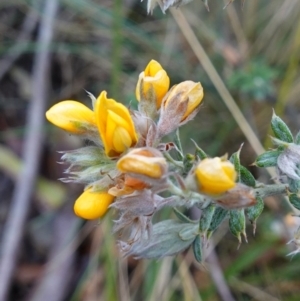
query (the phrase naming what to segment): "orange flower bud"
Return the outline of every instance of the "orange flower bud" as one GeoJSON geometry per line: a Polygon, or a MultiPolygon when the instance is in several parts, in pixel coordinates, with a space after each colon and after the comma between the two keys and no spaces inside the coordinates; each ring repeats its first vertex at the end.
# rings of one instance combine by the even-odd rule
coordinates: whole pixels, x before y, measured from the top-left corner
{"type": "Polygon", "coordinates": [[[158,179],[162,177],[166,173],[167,169],[167,164],[165,159],[157,149],[151,148],[142,148],[138,149],[134,149],[120,159],[117,164],[117,168],[121,171],[125,173],[131,173],[143,175],[151,178],[158,179]]]}
{"type": "Polygon", "coordinates": [[[91,219],[96,219],[102,217],[107,212],[109,205],[113,202],[114,198],[115,197],[105,192],[93,192],[91,188],[89,188],[81,194],[77,200],[75,202],[74,207],[74,211],[76,215],[82,218],[90,220],[91,219]]]}
{"type": "Polygon", "coordinates": [[[46,113],[46,117],[50,122],[59,127],[71,133],[76,134],[81,134],[87,131],[88,127],[95,126],[95,119],[94,112],[84,105],[79,102],[71,100],[67,100],[56,104],[49,109],[46,113]]]}
{"type": "Polygon", "coordinates": [[[124,185],[128,187],[130,187],[135,190],[142,190],[147,187],[148,187],[148,185],[142,181],[138,179],[131,177],[127,175],[125,177],[124,185]]]}
{"type": "Polygon", "coordinates": [[[112,187],[107,191],[112,195],[117,196],[115,197],[131,194],[136,191],[142,190],[148,187],[149,187],[146,183],[138,179],[131,177],[127,174],[125,176],[125,180],[112,187]]]}
{"type": "Polygon", "coordinates": [[[146,98],[152,88],[156,98],[156,106],[159,110],[163,98],[167,92],[169,88],[170,82],[169,78],[166,72],[158,62],[152,59],[147,66],[144,72],[140,73],[138,81],[136,88],[136,97],[139,102],[142,97],[146,98]],[[143,95],[139,95],[142,90],[143,95]],[[140,86],[142,82],[142,87],[140,86]]]}
{"type": "Polygon", "coordinates": [[[208,194],[215,195],[221,194],[232,188],[236,185],[235,181],[237,176],[234,166],[231,162],[227,161],[223,161],[217,157],[215,158],[207,158],[201,161],[196,168],[195,173],[196,173],[196,177],[200,185],[200,191],[208,194]]]}

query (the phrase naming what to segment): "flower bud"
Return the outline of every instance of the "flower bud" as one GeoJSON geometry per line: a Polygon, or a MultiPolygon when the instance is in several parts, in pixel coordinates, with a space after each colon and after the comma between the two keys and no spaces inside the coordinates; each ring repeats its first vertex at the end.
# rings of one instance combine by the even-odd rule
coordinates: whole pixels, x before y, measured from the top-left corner
{"type": "Polygon", "coordinates": [[[154,94],[156,102],[156,108],[159,109],[163,98],[168,91],[170,83],[169,77],[166,72],[158,62],[154,60],[151,60],[144,71],[144,72],[140,73],[138,81],[136,88],[136,97],[139,102],[143,99],[147,99],[149,95],[154,94]]]}
{"type": "Polygon", "coordinates": [[[103,91],[99,96],[96,102],[95,107],[95,111],[97,124],[100,135],[104,145],[106,156],[113,157],[118,156],[128,149],[136,144],[138,139],[133,122],[128,109],[122,104],[117,102],[113,99],[107,98],[107,92],[103,91]]]}
{"type": "Polygon", "coordinates": [[[117,164],[117,168],[121,171],[125,173],[129,173],[138,174],[151,178],[155,179],[159,179],[164,176],[167,170],[167,163],[165,159],[159,151],[153,148],[147,147],[149,148],[144,148],[134,149],[120,159],[117,164]]]}
{"type": "Polygon", "coordinates": [[[49,109],[46,113],[47,120],[54,124],[54,125],[74,134],[82,134],[87,131],[89,127],[95,127],[95,119],[94,112],[84,105],[79,102],[71,100],[67,100],[56,104],[49,109]]]}
{"type": "Polygon", "coordinates": [[[160,117],[157,126],[157,134],[159,138],[160,138],[174,131],[180,126],[184,124],[193,118],[197,113],[199,109],[199,106],[203,98],[203,89],[200,83],[196,83],[192,81],[186,81],[174,86],[173,86],[163,100],[160,113],[160,117]]]}
{"type": "Polygon", "coordinates": [[[200,191],[212,195],[216,195],[224,193],[228,190],[232,188],[236,185],[235,181],[237,176],[234,166],[231,162],[227,161],[223,161],[217,157],[215,158],[207,158],[201,161],[196,168],[195,173],[200,186],[200,191]]]}
{"type": "Polygon", "coordinates": [[[113,202],[114,198],[115,197],[105,192],[93,192],[91,188],[89,188],[81,194],[77,200],[75,202],[74,207],[74,211],[76,215],[82,218],[90,220],[91,219],[96,219],[102,217],[107,212],[109,205],[113,202]]]}
{"type": "Polygon", "coordinates": [[[179,84],[172,87],[168,94],[163,101],[163,105],[166,111],[167,107],[174,108],[175,102],[187,102],[186,109],[182,112],[177,112],[182,114],[181,121],[183,121],[196,110],[199,106],[202,100],[204,95],[203,90],[201,83],[196,83],[192,81],[184,81],[179,84]]]}

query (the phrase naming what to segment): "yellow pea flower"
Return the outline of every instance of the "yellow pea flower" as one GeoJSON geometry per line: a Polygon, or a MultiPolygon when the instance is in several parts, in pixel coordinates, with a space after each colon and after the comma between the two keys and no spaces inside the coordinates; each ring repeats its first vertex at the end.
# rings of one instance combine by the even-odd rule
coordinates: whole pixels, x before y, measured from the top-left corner
{"type": "Polygon", "coordinates": [[[167,169],[167,163],[165,159],[158,150],[149,147],[145,148],[134,149],[120,159],[117,164],[117,168],[121,171],[125,173],[133,173],[143,175],[154,179],[158,179],[162,177],[166,173],[167,169]]]}
{"type": "Polygon", "coordinates": [[[104,145],[105,151],[108,156],[111,157],[117,156],[136,144],[138,139],[133,122],[128,109],[122,104],[117,102],[113,99],[107,98],[107,92],[103,91],[99,96],[96,102],[95,106],[95,110],[96,120],[99,132],[104,145]]]}
{"type": "Polygon", "coordinates": [[[71,133],[76,134],[81,134],[87,131],[88,128],[92,126],[92,127],[96,126],[94,112],[84,105],[79,102],[71,100],[67,100],[58,103],[51,107],[46,113],[46,117],[50,122],[59,127],[71,133]]]}
{"type": "Polygon", "coordinates": [[[142,97],[146,97],[150,89],[153,89],[156,97],[156,106],[159,110],[163,98],[168,91],[170,83],[170,80],[166,72],[158,62],[154,60],[151,60],[142,73],[140,73],[138,81],[136,88],[136,97],[139,102],[142,97]],[[139,95],[142,90],[143,95],[139,95]],[[141,82],[143,86],[141,90],[141,82]]]}
{"type": "Polygon", "coordinates": [[[180,121],[184,121],[190,114],[194,112],[197,107],[198,109],[198,107],[202,101],[204,95],[203,90],[203,88],[200,82],[197,83],[192,81],[184,81],[177,85],[174,85],[171,89],[166,97],[163,102],[163,106],[167,109],[168,105],[170,105],[170,110],[171,110],[175,107],[173,102],[175,101],[179,102],[188,101],[187,108],[183,115],[180,121]]]}
{"type": "Polygon", "coordinates": [[[107,212],[109,205],[113,202],[114,198],[115,197],[105,192],[93,192],[91,188],[89,188],[81,194],[77,200],[75,202],[74,207],[74,211],[76,215],[82,218],[90,220],[91,219],[96,219],[102,217],[107,212]]]}
{"type": "Polygon", "coordinates": [[[198,181],[200,185],[200,191],[208,194],[215,195],[221,194],[232,188],[236,185],[235,181],[237,176],[234,166],[231,162],[227,161],[223,161],[217,157],[215,158],[207,158],[201,161],[196,168],[195,172],[198,181]]]}

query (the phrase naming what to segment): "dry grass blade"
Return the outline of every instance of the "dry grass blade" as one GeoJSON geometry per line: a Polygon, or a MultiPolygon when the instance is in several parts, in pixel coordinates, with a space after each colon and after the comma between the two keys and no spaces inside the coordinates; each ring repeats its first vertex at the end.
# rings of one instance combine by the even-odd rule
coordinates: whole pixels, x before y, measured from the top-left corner
{"type": "MultiPolygon", "coordinates": [[[[171,280],[171,271],[173,262],[173,258],[169,257],[167,257],[162,260],[160,268],[158,273],[157,274],[156,279],[153,290],[152,291],[151,298],[150,296],[149,301],[153,301],[158,300],[163,296],[166,288],[169,284],[171,280]]],[[[164,300],[164,298],[161,299],[164,300]]]]}
{"type": "Polygon", "coordinates": [[[176,22],[180,28],[184,36],[187,40],[194,53],[203,67],[209,77],[217,90],[220,96],[224,102],[239,126],[247,139],[253,148],[256,154],[261,154],[264,150],[264,149],[248,122],[243,115],[217,72],[206,53],[186,19],[184,15],[180,9],[171,9],[171,12],[176,22]]]}
{"type": "MultiPolygon", "coordinates": [[[[246,119],[239,108],[231,95],[225,85],[199,41],[184,15],[180,9],[176,9],[172,8],[171,12],[175,20],[189,44],[197,58],[207,74],[214,85],[220,96],[242,131],[257,155],[258,155],[264,152],[264,148],[246,119]]],[[[276,179],[277,177],[275,170],[268,168],[267,169],[268,172],[273,179],[276,179]]],[[[287,202],[292,210],[296,212],[295,208],[288,202],[287,202]]]]}
{"type": "Polygon", "coordinates": [[[207,258],[208,265],[210,272],[210,274],[218,291],[218,292],[222,298],[222,300],[230,301],[234,301],[235,300],[232,295],[228,287],[226,282],[221,268],[218,259],[217,255],[215,251],[216,250],[212,250],[207,258]]]}
{"type": "Polygon", "coordinates": [[[231,286],[238,291],[246,293],[256,300],[261,301],[279,301],[281,300],[275,297],[274,297],[258,288],[251,285],[245,282],[241,281],[237,279],[233,279],[235,280],[231,280],[231,286]]]}
{"type": "Polygon", "coordinates": [[[29,38],[35,28],[39,18],[38,14],[34,11],[33,10],[26,16],[21,33],[19,35],[16,40],[16,44],[8,51],[9,55],[7,58],[7,56],[0,61],[0,81],[13,64],[19,57],[27,46],[29,38]]]}
{"type": "Polygon", "coordinates": [[[34,86],[32,91],[35,91],[31,104],[28,117],[28,129],[25,146],[24,155],[24,166],[22,171],[19,176],[14,193],[12,203],[12,207],[9,215],[7,221],[2,244],[2,255],[0,265],[0,274],[5,276],[0,283],[0,301],[6,300],[16,262],[19,247],[31,199],[32,191],[36,180],[43,139],[43,125],[47,91],[48,72],[50,64],[50,59],[49,46],[52,39],[54,22],[58,4],[58,0],[49,0],[45,2],[45,14],[40,26],[38,41],[41,50],[37,54],[35,62],[33,77],[34,86]]]}
{"type": "Polygon", "coordinates": [[[52,244],[52,248],[49,261],[45,269],[44,274],[31,299],[31,301],[38,301],[42,300],[53,301],[62,301],[67,292],[73,275],[75,271],[75,254],[73,253],[61,257],[59,256],[65,249],[71,238],[73,238],[77,231],[79,225],[79,221],[72,213],[69,206],[65,206],[56,218],[54,229],[54,236],[55,238],[52,244]]]}

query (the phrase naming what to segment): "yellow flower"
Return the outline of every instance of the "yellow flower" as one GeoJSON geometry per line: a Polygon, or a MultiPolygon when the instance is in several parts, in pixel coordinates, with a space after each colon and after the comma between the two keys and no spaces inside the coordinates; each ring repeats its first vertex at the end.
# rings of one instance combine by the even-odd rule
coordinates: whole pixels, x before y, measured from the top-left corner
{"type": "Polygon", "coordinates": [[[74,204],[74,211],[76,215],[82,218],[87,219],[96,219],[101,217],[107,212],[109,205],[113,202],[114,198],[115,197],[105,192],[93,192],[91,188],[89,188],[81,194],[74,204]]]}
{"type": "Polygon", "coordinates": [[[144,148],[134,149],[120,159],[117,164],[117,168],[121,171],[125,173],[131,173],[143,175],[154,179],[158,179],[162,177],[166,173],[167,169],[167,164],[165,159],[157,149],[147,147],[149,148],[144,148]]]}
{"type": "Polygon", "coordinates": [[[122,104],[117,102],[113,99],[107,98],[107,92],[103,91],[99,96],[96,102],[95,107],[96,120],[99,132],[104,145],[106,154],[110,157],[114,157],[119,155],[128,149],[136,144],[138,139],[133,122],[128,109],[122,104]]]}
{"type": "MultiPolygon", "coordinates": [[[[175,107],[173,102],[181,102],[188,101],[187,107],[181,119],[183,121],[197,109],[202,101],[204,95],[202,86],[200,82],[196,83],[192,81],[185,81],[173,86],[166,97],[163,101],[163,105],[166,110],[169,104],[171,111],[175,107]]],[[[179,108],[178,103],[177,106],[179,108]]]]}
{"type": "Polygon", "coordinates": [[[136,88],[136,97],[139,102],[143,98],[147,98],[148,93],[151,93],[151,88],[155,94],[156,100],[156,106],[159,110],[163,98],[167,92],[170,84],[170,80],[166,72],[158,62],[154,60],[151,60],[144,71],[144,72],[140,73],[138,81],[136,88]],[[139,95],[142,90],[143,95],[139,95]],[[141,88],[141,82],[143,86],[141,88]]]}
{"type": "Polygon", "coordinates": [[[76,134],[81,134],[87,131],[91,127],[96,127],[94,112],[84,105],[79,102],[71,100],[67,100],[56,104],[49,109],[46,113],[46,117],[50,122],[59,127],[71,133],[76,134]]]}
{"type": "Polygon", "coordinates": [[[200,190],[205,193],[215,195],[221,194],[232,188],[236,185],[235,181],[237,176],[234,166],[231,162],[227,161],[223,161],[217,157],[215,158],[207,158],[201,161],[196,168],[196,175],[197,179],[200,184],[200,190]]]}

